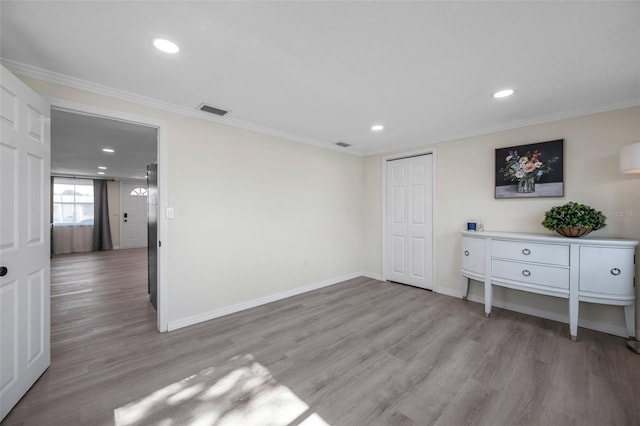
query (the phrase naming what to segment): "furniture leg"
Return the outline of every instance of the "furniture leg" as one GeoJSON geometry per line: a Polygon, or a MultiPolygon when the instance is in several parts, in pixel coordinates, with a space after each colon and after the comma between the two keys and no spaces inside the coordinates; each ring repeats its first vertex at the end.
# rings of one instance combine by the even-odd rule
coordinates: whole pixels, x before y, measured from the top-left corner
{"type": "Polygon", "coordinates": [[[466,301],[467,299],[469,286],[470,280],[469,278],[465,277],[463,285],[463,295],[462,299],[466,301]]]}
{"type": "Polygon", "coordinates": [[[577,296],[569,300],[569,305],[570,327],[570,334],[572,342],[577,340],[578,315],[579,307],[579,302],[577,296]]]}
{"type": "Polygon", "coordinates": [[[492,304],[492,285],[490,281],[489,280],[485,280],[485,314],[487,318],[490,317],[492,304]]]}
{"type": "Polygon", "coordinates": [[[634,304],[630,304],[625,306],[624,305],[625,319],[628,335],[628,336],[635,340],[636,336],[635,325],[635,313],[634,304]]]}

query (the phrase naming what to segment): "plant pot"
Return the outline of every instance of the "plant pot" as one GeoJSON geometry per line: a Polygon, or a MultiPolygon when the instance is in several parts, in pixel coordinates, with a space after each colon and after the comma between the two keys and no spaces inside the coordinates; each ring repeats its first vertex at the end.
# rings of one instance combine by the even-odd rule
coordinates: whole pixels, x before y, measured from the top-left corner
{"type": "Polygon", "coordinates": [[[566,237],[580,237],[588,234],[593,230],[589,226],[588,228],[576,227],[563,227],[561,228],[557,228],[555,231],[559,234],[566,237]]]}

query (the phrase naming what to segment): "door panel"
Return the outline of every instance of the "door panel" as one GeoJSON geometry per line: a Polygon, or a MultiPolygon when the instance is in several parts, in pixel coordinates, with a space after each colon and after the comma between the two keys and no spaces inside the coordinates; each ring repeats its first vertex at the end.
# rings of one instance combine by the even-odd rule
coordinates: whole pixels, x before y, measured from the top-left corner
{"type": "Polygon", "coordinates": [[[424,260],[425,254],[425,239],[420,237],[412,237],[411,240],[412,269],[411,274],[413,278],[422,279],[425,275],[425,264],[424,260]]]}
{"type": "Polygon", "coordinates": [[[422,155],[409,158],[387,161],[386,186],[387,197],[386,214],[387,219],[386,228],[386,234],[387,245],[385,262],[386,266],[386,279],[429,289],[433,289],[432,274],[432,242],[433,238],[432,221],[432,208],[433,190],[432,173],[433,167],[431,155],[422,155]]]}
{"type": "Polygon", "coordinates": [[[18,347],[18,300],[17,279],[6,283],[0,287],[0,322],[2,325],[2,344],[0,347],[0,394],[5,393],[16,382],[18,373],[18,360],[16,350],[18,347]]]}
{"type": "Polygon", "coordinates": [[[0,421],[40,376],[50,364],[50,273],[49,256],[50,252],[49,211],[50,120],[49,105],[39,96],[2,66],[1,70],[0,89],[0,166],[0,264],[8,269],[0,282],[0,421]]]}
{"type": "Polygon", "coordinates": [[[27,355],[28,365],[34,362],[42,353],[44,348],[43,317],[43,307],[45,294],[43,270],[40,270],[32,274],[27,278],[27,309],[28,313],[27,317],[28,321],[27,334],[27,355]]]}
{"type": "MultiPolygon", "coordinates": [[[[4,201],[0,205],[0,251],[16,250],[18,226],[16,221],[17,217],[18,199],[17,201],[18,191],[18,183],[16,166],[18,161],[18,151],[15,147],[0,143],[0,168],[1,172],[0,183],[0,190],[4,201]]],[[[4,139],[4,131],[2,136],[4,139]]]]}
{"type": "Polygon", "coordinates": [[[411,188],[411,195],[412,193],[411,202],[412,224],[416,224],[421,225],[425,223],[425,215],[426,203],[425,196],[426,192],[425,189],[425,185],[413,185],[411,188]]]}
{"type": "Polygon", "coordinates": [[[29,219],[27,227],[28,231],[27,236],[27,240],[29,244],[35,244],[42,243],[44,237],[43,232],[45,221],[44,215],[47,210],[43,205],[44,189],[44,184],[47,180],[44,176],[44,159],[28,153],[27,158],[27,186],[30,190],[27,199],[27,203],[26,214],[29,219]]]}
{"type": "Polygon", "coordinates": [[[392,259],[392,272],[395,274],[399,274],[404,275],[405,269],[405,238],[402,236],[396,236],[398,235],[392,237],[392,249],[391,253],[392,259]]]}

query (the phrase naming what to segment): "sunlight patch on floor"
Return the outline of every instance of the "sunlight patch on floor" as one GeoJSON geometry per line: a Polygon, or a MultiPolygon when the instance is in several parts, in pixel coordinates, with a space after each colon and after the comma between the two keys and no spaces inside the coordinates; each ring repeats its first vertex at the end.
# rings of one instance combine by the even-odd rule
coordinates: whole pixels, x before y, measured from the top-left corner
{"type": "Polygon", "coordinates": [[[197,426],[202,425],[263,425],[284,426],[292,424],[304,426],[329,426],[317,413],[310,412],[310,407],[285,386],[276,382],[268,369],[256,362],[251,355],[235,357],[222,365],[205,369],[189,377],[158,390],[142,398],[114,410],[114,422],[116,426],[129,426],[147,424],[155,424],[164,426],[183,425],[197,426]]]}

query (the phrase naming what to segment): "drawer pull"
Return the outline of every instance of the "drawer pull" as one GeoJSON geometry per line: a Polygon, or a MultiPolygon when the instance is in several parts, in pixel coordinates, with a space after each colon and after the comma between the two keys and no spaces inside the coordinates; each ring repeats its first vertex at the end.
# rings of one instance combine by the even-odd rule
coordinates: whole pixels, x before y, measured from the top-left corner
{"type": "Polygon", "coordinates": [[[467,250],[465,250],[464,253],[465,256],[469,256],[469,251],[467,250]]]}
{"type": "Polygon", "coordinates": [[[612,275],[616,276],[620,275],[621,271],[619,268],[612,268],[614,269],[610,269],[612,270],[610,271],[612,275]]]}
{"type": "Polygon", "coordinates": [[[525,255],[530,255],[531,253],[531,251],[527,248],[526,248],[522,250],[522,254],[525,255]]]}
{"type": "Polygon", "coordinates": [[[522,275],[526,277],[528,277],[532,274],[531,273],[530,271],[525,269],[525,270],[522,271],[522,275]]]}

